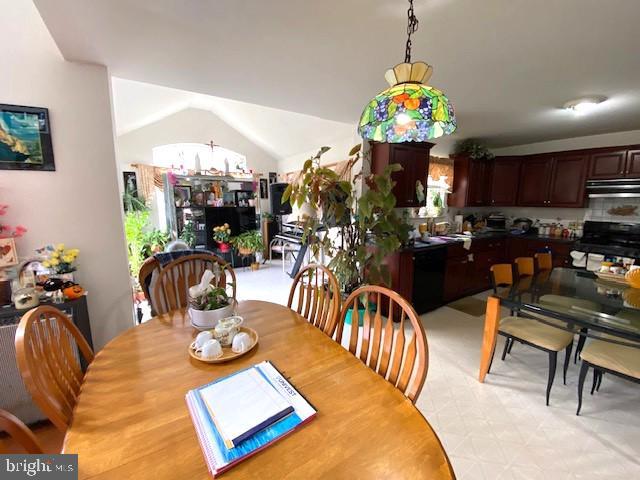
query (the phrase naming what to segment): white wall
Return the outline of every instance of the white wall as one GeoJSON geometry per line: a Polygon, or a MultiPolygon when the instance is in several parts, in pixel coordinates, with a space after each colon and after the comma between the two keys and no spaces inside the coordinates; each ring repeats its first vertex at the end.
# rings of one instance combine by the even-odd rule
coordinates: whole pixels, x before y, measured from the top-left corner
{"type": "Polygon", "coordinates": [[[105,67],[75,64],[64,61],[31,1],[0,0],[0,29],[6,37],[2,53],[2,73],[0,77],[0,102],[49,108],[56,172],[0,171],[0,203],[11,204],[6,222],[23,224],[29,230],[17,243],[18,253],[23,257],[30,256],[34,249],[47,243],[61,242],[80,249],[78,280],[89,292],[88,299],[94,345],[98,349],[117,334],[133,324],[130,286],[116,175],[108,75],[105,67]]]}
{"type": "Polygon", "coordinates": [[[315,145],[309,145],[309,149],[285,158],[278,161],[278,174],[284,174],[295,171],[301,170],[303,165],[306,160],[315,155],[322,146],[328,146],[332,148],[322,156],[322,163],[327,164],[344,161],[348,159],[348,153],[354,145],[362,143],[362,139],[357,135],[355,126],[353,127],[353,136],[339,137],[332,141],[326,142],[315,145]]]}
{"type": "Polygon", "coordinates": [[[617,146],[635,144],[640,144],[640,130],[620,132],[606,134],[586,136],[557,140],[500,148],[491,150],[497,155],[519,155],[543,153],[581,149],[617,146]]]}
{"type": "MultiPolygon", "coordinates": [[[[122,135],[116,138],[116,151],[119,165],[138,163],[152,164],[152,148],[161,145],[177,143],[206,143],[212,140],[217,144],[246,156],[248,168],[257,173],[262,173],[264,178],[268,178],[268,173],[277,171],[277,159],[211,112],[202,109],[188,108],[164,118],[158,121],[122,135]]],[[[261,200],[262,211],[268,211],[268,200],[261,200]]]]}

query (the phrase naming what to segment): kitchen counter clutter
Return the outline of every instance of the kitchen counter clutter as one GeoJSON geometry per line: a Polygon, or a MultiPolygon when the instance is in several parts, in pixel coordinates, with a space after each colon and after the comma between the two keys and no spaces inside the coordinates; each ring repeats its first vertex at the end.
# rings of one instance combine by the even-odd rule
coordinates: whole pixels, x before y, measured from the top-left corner
{"type": "Polygon", "coordinates": [[[392,288],[407,298],[411,298],[418,313],[429,311],[459,298],[486,290],[490,288],[489,268],[495,263],[512,263],[516,257],[532,257],[539,252],[551,252],[555,267],[571,267],[572,261],[570,255],[574,243],[573,239],[526,234],[516,235],[506,232],[484,232],[469,236],[471,242],[466,244],[461,235],[431,237],[428,241],[417,240],[413,246],[404,249],[387,258],[392,280],[392,288]]]}

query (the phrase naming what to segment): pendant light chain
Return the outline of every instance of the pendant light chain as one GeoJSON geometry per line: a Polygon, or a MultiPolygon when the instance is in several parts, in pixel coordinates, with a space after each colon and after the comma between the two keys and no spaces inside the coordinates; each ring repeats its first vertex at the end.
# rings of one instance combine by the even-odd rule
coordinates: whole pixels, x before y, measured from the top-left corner
{"type": "Polygon", "coordinates": [[[411,50],[412,44],[411,39],[411,35],[417,31],[419,22],[414,13],[413,0],[409,0],[409,7],[407,13],[408,18],[407,27],[407,38],[405,54],[405,63],[411,63],[411,50]]]}

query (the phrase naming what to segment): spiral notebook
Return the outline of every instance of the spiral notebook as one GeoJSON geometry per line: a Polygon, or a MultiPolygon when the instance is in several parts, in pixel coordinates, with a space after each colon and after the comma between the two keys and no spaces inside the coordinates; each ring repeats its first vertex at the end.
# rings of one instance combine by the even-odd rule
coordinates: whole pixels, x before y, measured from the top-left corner
{"type": "Polygon", "coordinates": [[[209,470],[214,477],[278,440],[314,418],[317,412],[309,403],[284,377],[270,362],[263,362],[188,392],[185,399],[209,470]],[[247,388],[254,384],[255,390],[251,389],[247,394],[262,406],[249,412],[242,404],[235,401],[227,401],[219,397],[237,398],[238,394],[237,387],[247,388]],[[248,433],[242,438],[228,438],[247,428],[248,433]]]}

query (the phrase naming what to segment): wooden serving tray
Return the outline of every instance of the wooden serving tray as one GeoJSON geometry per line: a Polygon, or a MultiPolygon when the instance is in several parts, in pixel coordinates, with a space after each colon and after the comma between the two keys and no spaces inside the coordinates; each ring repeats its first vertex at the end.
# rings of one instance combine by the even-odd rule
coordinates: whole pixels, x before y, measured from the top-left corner
{"type": "Polygon", "coordinates": [[[623,285],[628,286],[629,284],[626,279],[624,274],[616,274],[608,272],[597,272],[597,271],[593,273],[595,273],[598,278],[605,281],[623,285]]]}
{"type": "Polygon", "coordinates": [[[231,346],[227,347],[223,346],[222,348],[223,352],[222,356],[214,359],[204,359],[192,348],[193,342],[188,346],[189,355],[193,358],[201,362],[214,364],[219,363],[223,363],[231,361],[248,353],[257,345],[259,338],[258,334],[254,329],[244,326],[240,326],[239,331],[242,332],[247,333],[251,339],[252,343],[246,351],[241,353],[236,353],[232,351],[231,346]]]}

